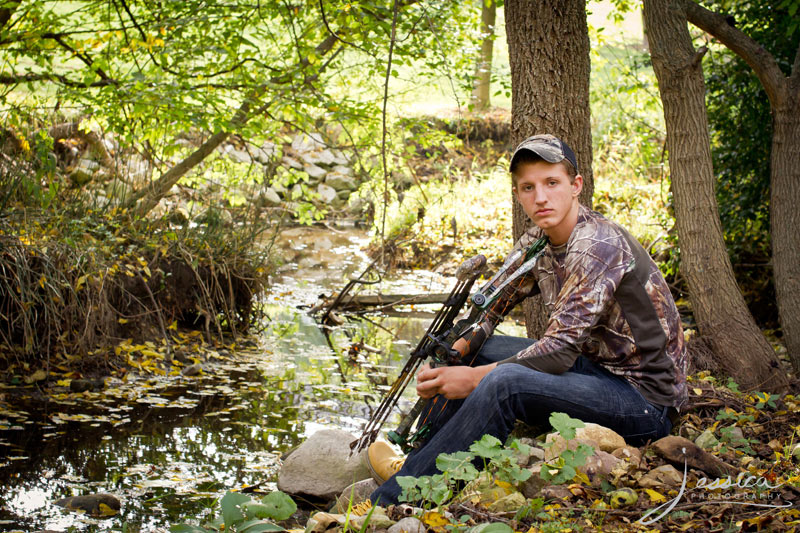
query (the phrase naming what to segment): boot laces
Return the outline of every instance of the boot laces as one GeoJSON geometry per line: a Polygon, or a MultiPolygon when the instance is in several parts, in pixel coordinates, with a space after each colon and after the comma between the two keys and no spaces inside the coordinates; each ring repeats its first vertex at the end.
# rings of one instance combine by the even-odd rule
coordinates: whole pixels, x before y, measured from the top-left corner
{"type": "Polygon", "coordinates": [[[372,507],[371,500],[367,499],[353,506],[351,510],[351,514],[355,516],[363,516],[369,512],[372,507]]]}

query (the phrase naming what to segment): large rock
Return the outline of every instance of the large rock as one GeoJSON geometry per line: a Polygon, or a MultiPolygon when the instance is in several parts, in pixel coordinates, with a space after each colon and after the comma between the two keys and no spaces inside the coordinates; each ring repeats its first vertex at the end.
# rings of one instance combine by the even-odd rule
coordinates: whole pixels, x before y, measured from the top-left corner
{"type": "Polygon", "coordinates": [[[407,517],[402,519],[388,529],[388,533],[426,533],[427,529],[425,525],[418,519],[414,517],[407,517]]]}
{"type": "Polygon", "coordinates": [[[539,498],[541,490],[549,483],[541,478],[541,469],[544,463],[540,463],[528,468],[533,474],[528,479],[521,484],[520,490],[525,497],[529,499],[539,498]]]}
{"type": "Polygon", "coordinates": [[[281,161],[285,166],[301,170],[303,169],[303,164],[296,159],[287,155],[282,157],[281,161]]]}
{"type": "Polygon", "coordinates": [[[325,183],[338,191],[352,191],[356,189],[358,185],[355,179],[347,175],[337,172],[329,172],[325,178],[325,183]]]}
{"type": "Polygon", "coordinates": [[[279,490],[290,494],[307,495],[332,500],[338,497],[346,487],[355,481],[371,478],[370,473],[360,454],[351,454],[350,443],[355,440],[354,436],[342,430],[323,430],[314,434],[286,458],[279,474],[277,486],[279,490]]]}
{"type": "Polygon", "coordinates": [[[334,157],[334,161],[336,165],[343,165],[341,166],[349,165],[350,163],[349,159],[340,151],[336,150],[333,151],[334,157]]]}
{"type": "Polygon", "coordinates": [[[702,448],[708,449],[716,446],[719,442],[710,428],[709,428],[704,431],[695,439],[695,443],[702,448]]]}
{"type": "Polygon", "coordinates": [[[73,511],[80,511],[88,513],[89,515],[98,517],[105,516],[112,516],[119,513],[121,506],[120,501],[113,495],[104,493],[70,497],[57,500],[55,504],[73,511]]]}
{"type": "Polygon", "coordinates": [[[96,162],[89,159],[81,159],[69,174],[69,178],[75,185],[80,186],[84,185],[90,181],[93,177],[94,173],[100,169],[100,165],[96,162]]]}
{"type": "Polygon", "coordinates": [[[277,153],[276,144],[266,141],[259,147],[251,149],[252,154],[254,159],[260,163],[265,165],[269,163],[277,153]]]}
{"type": "Polygon", "coordinates": [[[317,194],[319,194],[321,201],[327,204],[332,204],[337,198],[337,194],[335,190],[331,187],[325,184],[321,183],[317,187],[317,194]]]}
{"type": "Polygon", "coordinates": [[[272,207],[280,205],[281,199],[279,195],[274,188],[268,187],[261,192],[259,196],[259,200],[260,204],[264,206],[268,206],[272,207]]]}
{"type": "Polygon", "coordinates": [[[253,160],[250,155],[245,151],[230,147],[230,149],[226,150],[228,157],[234,161],[234,162],[248,164],[252,164],[253,160]]]}
{"type": "Polygon", "coordinates": [[[309,177],[313,179],[320,180],[327,174],[326,170],[314,164],[307,164],[302,168],[309,176],[309,177]]]}
{"type": "Polygon", "coordinates": [[[641,451],[637,448],[630,446],[624,446],[613,451],[612,454],[615,457],[619,459],[628,461],[634,468],[639,468],[642,458],[641,451]]]}
{"type": "Polygon", "coordinates": [[[313,151],[323,149],[327,146],[321,134],[315,132],[308,135],[302,133],[295,136],[291,144],[292,149],[299,153],[313,151]]]}
{"type": "Polygon", "coordinates": [[[546,436],[544,451],[544,460],[548,462],[560,456],[562,452],[568,449],[573,450],[577,449],[580,444],[585,444],[592,447],[596,450],[599,449],[599,444],[592,440],[577,437],[568,441],[567,441],[557,433],[551,433],[546,436]]]}
{"type": "Polygon", "coordinates": [[[353,171],[351,167],[345,165],[339,164],[338,164],[332,168],[332,171],[335,172],[349,176],[351,176],[353,171]]]}
{"type": "Polygon", "coordinates": [[[612,452],[618,448],[626,446],[625,439],[609,428],[592,423],[586,423],[584,427],[576,429],[575,438],[568,443],[564,438],[557,433],[551,433],[546,436],[546,443],[552,443],[550,447],[545,450],[545,460],[549,461],[559,456],[564,450],[577,448],[578,444],[583,443],[605,452],[612,452]]]}
{"type": "Polygon", "coordinates": [[[621,460],[609,453],[601,450],[596,450],[592,456],[588,457],[585,463],[579,470],[585,473],[593,486],[600,486],[603,480],[609,477],[612,471],[615,469],[621,460]]]}
{"type": "Polygon", "coordinates": [[[300,152],[301,157],[306,163],[316,165],[330,166],[334,164],[336,160],[336,158],[330,150],[324,149],[326,150],[300,152]]]}
{"type": "Polygon", "coordinates": [[[347,513],[348,509],[355,506],[359,503],[369,499],[371,494],[379,487],[373,478],[369,478],[354,483],[344,489],[337,499],[332,510],[333,513],[347,513]]]}
{"type": "Polygon", "coordinates": [[[611,453],[618,448],[626,446],[624,438],[617,433],[610,429],[600,425],[592,423],[586,423],[584,427],[576,429],[576,438],[581,438],[593,441],[598,443],[600,450],[611,453]]]}

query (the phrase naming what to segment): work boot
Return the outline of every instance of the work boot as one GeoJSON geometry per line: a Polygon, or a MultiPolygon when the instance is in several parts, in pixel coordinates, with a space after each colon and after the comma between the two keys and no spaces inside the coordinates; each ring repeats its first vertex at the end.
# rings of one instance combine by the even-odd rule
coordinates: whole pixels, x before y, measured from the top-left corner
{"type": "Polygon", "coordinates": [[[366,462],[374,480],[380,485],[401,469],[405,458],[397,454],[389,444],[383,441],[377,441],[369,446],[367,453],[366,462]]]}
{"type": "Polygon", "coordinates": [[[350,514],[358,517],[365,516],[370,510],[372,508],[372,504],[370,499],[366,499],[351,508],[350,514]]]}

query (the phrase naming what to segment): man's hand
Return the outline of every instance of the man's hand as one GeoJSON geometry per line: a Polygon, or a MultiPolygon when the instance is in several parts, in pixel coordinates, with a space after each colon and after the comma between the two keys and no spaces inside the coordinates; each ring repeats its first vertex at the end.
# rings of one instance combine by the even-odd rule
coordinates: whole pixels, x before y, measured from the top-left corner
{"type": "Polygon", "coordinates": [[[422,367],[417,374],[417,394],[423,398],[430,398],[440,393],[448,399],[461,399],[467,397],[477,386],[483,377],[495,367],[496,363],[479,367],[459,366],[448,366],[432,368],[427,364],[422,367]]]}

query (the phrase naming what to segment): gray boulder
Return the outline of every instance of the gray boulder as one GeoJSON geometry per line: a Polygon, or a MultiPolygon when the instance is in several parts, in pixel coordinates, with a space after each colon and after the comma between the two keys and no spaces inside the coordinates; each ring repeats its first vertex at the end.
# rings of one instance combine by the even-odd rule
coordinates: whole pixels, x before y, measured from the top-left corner
{"type": "Polygon", "coordinates": [[[231,147],[227,152],[228,157],[235,162],[247,164],[252,164],[253,160],[247,152],[231,147]]]}
{"type": "Polygon", "coordinates": [[[355,481],[372,478],[360,454],[351,455],[350,443],[357,438],[343,430],[322,430],[313,435],[296,449],[284,462],[278,477],[277,489],[290,494],[312,496],[332,500],[338,497],[346,487],[355,481]]]}
{"type": "Polygon", "coordinates": [[[292,157],[286,155],[280,160],[284,165],[289,167],[301,170],[303,169],[303,164],[296,159],[292,157]]]}
{"type": "Polygon", "coordinates": [[[252,154],[254,159],[260,163],[265,165],[269,163],[276,154],[276,145],[266,140],[260,147],[251,149],[252,154]]]}
{"type": "Polygon", "coordinates": [[[369,478],[354,483],[344,489],[337,499],[332,512],[342,514],[347,513],[348,509],[370,498],[370,495],[379,487],[373,478],[369,478]]]}
{"type": "Polygon", "coordinates": [[[96,162],[89,159],[81,159],[68,176],[75,185],[81,186],[91,181],[94,174],[96,172],[100,169],[100,165],[96,162]]]}
{"type": "Polygon", "coordinates": [[[341,151],[335,150],[334,152],[333,150],[334,159],[334,163],[337,165],[349,165],[350,161],[348,159],[341,151]]]}
{"type": "Polygon", "coordinates": [[[259,197],[259,201],[260,205],[272,207],[280,205],[281,199],[277,191],[270,186],[260,193],[259,197]]]}
{"type": "Polygon", "coordinates": [[[356,189],[358,185],[354,178],[338,172],[329,172],[325,178],[325,183],[337,191],[352,191],[356,189]]]}
{"type": "Polygon", "coordinates": [[[352,168],[341,164],[338,164],[332,168],[332,171],[335,172],[349,176],[352,175],[352,168]]]}
{"type": "Polygon", "coordinates": [[[327,171],[324,169],[314,164],[306,164],[302,169],[308,174],[310,178],[319,180],[325,177],[327,171]]]}
{"type": "Polygon", "coordinates": [[[57,505],[73,511],[85,512],[94,517],[112,516],[120,512],[121,506],[119,499],[113,495],[105,493],[93,494],[63,498],[53,502],[57,505]]]}
{"type": "Polygon", "coordinates": [[[331,187],[325,184],[320,183],[316,189],[321,201],[327,204],[333,203],[337,198],[337,192],[331,187]]]}
{"type": "Polygon", "coordinates": [[[332,152],[326,149],[325,150],[301,152],[300,156],[306,163],[320,165],[329,166],[335,164],[336,158],[332,152]]]}
{"type": "Polygon", "coordinates": [[[323,149],[327,146],[326,145],[321,134],[315,132],[308,135],[304,134],[299,134],[295,136],[291,144],[292,149],[299,153],[323,149]]]}
{"type": "Polygon", "coordinates": [[[390,527],[387,533],[425,533],[427,530],[426,526],[418,519],[414,517],[406,517],[390,527]]]}

